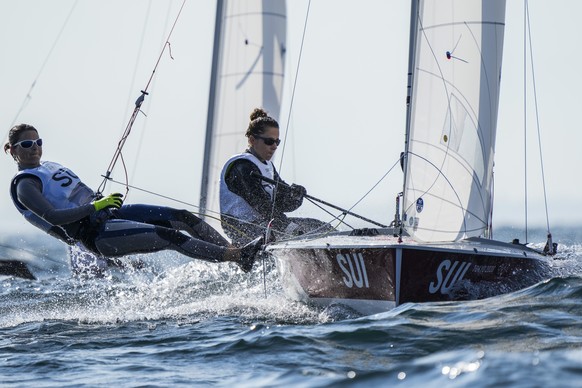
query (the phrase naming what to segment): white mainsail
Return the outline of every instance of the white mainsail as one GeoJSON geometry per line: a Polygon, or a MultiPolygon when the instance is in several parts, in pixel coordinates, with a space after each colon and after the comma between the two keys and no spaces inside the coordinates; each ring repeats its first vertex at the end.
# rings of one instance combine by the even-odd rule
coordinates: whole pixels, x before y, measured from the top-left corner
{"type": "Polygon", "coordinates": [[[406,230],[416,240],[425,242],[450,241],[482,235],[489,225],[491,207],[493,162],[498,107],[505,15],[505,0],[420,0],[412,19],[415,26],[410,38],[415,40],[412,50],[412,97],[408,117],[403,208],[403,223],[406,230]]]}
{"type": "Polygon", "coordinates": [[[279,117],[283,85],[286,36],[286,9],[285,0],[218,0],[217,5],[216,27],[209,103],[208,118],[200,200],[200,212],[215,218],[219,215],[219,198],[218,193],[220,173],[224,163],[233,155],[244,151],[248,143],[244,134],[249,122],[249,115],[254,107],[263,107],[275,120],[279,117]]]}

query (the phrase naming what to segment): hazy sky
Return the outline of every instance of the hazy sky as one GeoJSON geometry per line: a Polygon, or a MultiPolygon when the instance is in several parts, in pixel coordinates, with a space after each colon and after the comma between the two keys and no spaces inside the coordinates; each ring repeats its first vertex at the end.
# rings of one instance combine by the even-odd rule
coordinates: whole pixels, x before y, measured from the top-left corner
{"type": "MultiPolygon", "coordinates": [[[[393,166],[403,148],[410,3],[404,0],[312,1],[301,63],[297,73],[301,37],[308,1],[290,0],[288,4],[287,56],[284,107],[280,122],[285,143],[279,149],[275,163],[284,179],[304,185],[311,195],[349,209],[393,166]],[[296,74],[298,80],[290,115],[289,107],[296,74]]],[[[44,140],[44,159],[67,165],[95,190],[99,186],[140,90],[144,88],[182,1],[110,0],[0,0],[0,123],[6,134],[22,105],[27,100],[17,120],[36,126],[44,140]],[[24,99],[35,81],[29,99],[24,99]]],[[[172,61],[168,54],[163,57],[143,109],[148,117],[140,115],[123,152],[132,185],[198,205],[216,2],[188,0],[171,40],[172,61]]],[[[537,95],[550,225],[580,224],[581,214],[576,204],[582,199],[582,185],[579,169],[582,164],[582,133],[579,121],[582,84],[579,16],[582,12],[582,2],[574,0],[533,0],[529,1],[537,95]]],[[[524,217],[523,0],[508,0],[496,155],[494,224],[523,226],[524,217]]],[[[352,211],[387,224],[394,216],[394,198],[402,188],[402,175],[398,166],[352,211]]],[[[545,222],[533,98],[529,95],[528,166],[529,221],[544,226],[545,222]]],[[[9,181],[16,170],[12,159],[5,154],[0,179],[6,185],[0,204],[2,231],[33,231],[12,206],[8,193],[9,181]]],[[[127,201],[185,206],[162,198],[132,190],[127,201]]],[[[329,219],[307,205],[299,213],[329,219]]],[[[113,178],[124,181],[120,163],[113,178]]],[[[112,184],[107,191],[123,191],[121,186],[112,184]]],[[[240,123],[241,137],[248,123],[240,123]]]]}

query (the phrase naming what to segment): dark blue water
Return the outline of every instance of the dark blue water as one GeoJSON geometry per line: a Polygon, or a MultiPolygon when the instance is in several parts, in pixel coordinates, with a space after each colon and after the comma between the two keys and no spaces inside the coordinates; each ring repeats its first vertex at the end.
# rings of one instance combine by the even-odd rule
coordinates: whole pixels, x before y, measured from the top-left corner
{"type": "MultiPolygon", "coordinates": [[[[186,386],[213,385],[238,386],[385,386],[401,384],[408,386],[536,386],[582,386],[582,237],[580,229],[567,228],[554,233],[562,252],[560,260],[555,260],[553,278],[521,291],[479,301],[442,303],[406,304],[386,313],[364,317],[339,307],[324,310],[289,301],[282,294],[277,273],[268,262],[265,277],[260,267],[247,276],[229,265],[192,262],[172,253],[142,256],[147,265],[144,269],[113,274],[100,280],[71,278],[65,249],[60,243],[37,236],[3,236],[0,251],[3,257],[28,260],[39,280],[33,281],[11,278],[0,279],[0,385],[47,387],[82,386],[186,386]]],[[[499,230],[496,238],[508,240],[514,237],[514,229],[499,230]]],[[[543,246],[543,231],[535,231],[532,236],[543,246]]]]}

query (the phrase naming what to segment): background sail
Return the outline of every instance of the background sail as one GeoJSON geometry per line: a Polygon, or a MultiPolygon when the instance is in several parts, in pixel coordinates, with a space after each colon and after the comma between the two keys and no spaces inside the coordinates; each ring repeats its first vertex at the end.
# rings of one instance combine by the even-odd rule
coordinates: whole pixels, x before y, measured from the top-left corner
{"type": "MultiPolygon", "coordinates": [[[[201,213],[214,218],[219,216],[219,200],[218,193],[220,173],[223,166],[230,156],[245,151],[247,144],[247,139],[244,135],[252,109],[256,107],[264,107],[277,121],[279,116],[283,85],[286,36],[286,11],[285,0],[219,0],[217,4],[217,17],[212,75],[200,201],[201,213]]],[[[216,220],[205,218],[216,227],[216,220]]]]}
{"type": "Polygon", "coordinates": [[[505,0],[427,0],[419,1],[416,34],[410,125],[407,134],[407,159],[405,175],[403,223],[407,232],[419,241],[454,241],[463,238],[482,235],[489,225],[491,205],[492,173],[498,106],[505,14],[505,0]]]}

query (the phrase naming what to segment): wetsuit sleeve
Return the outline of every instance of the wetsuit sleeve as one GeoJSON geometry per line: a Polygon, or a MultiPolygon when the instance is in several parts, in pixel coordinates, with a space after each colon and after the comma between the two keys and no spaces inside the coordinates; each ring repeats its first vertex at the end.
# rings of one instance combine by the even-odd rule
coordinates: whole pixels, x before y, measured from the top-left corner
{"type": "Polygon", "coordinates": [[[42,183],[38,178],[32,177],[26,177],[18,180],[16,184],[16,192],[18,201],[27,208],[41,218],[53,225],[63,225],[72,223],[78,221],[87,216],[95,212],[94,205],[90,204],[68,209],[55,209],[42,194],[42,183]]]}
{"type": "Polygon", "coordinates": [[[252,162],[243,159],[234,161],[231,165],[225,177],[225,181],[229,190],[241,197],[266,219],[270,218],[272,205],[269,194],[264,189],[261,182],[258,178],[251,176],[251,172],[261,175],[260,171],[252,162]]]}
{"type": "MultiPolygon", "coordinates": [[[[234,161],[226,175],[225,179],[227,186],[231,191],[244,199],[266,219],[271,218],[272,206],[272,202],[269,195],[262,186],[262,181],[258,178],[252,176],[251,173],[261,174],[260,170],[251,162],[243,159],[234,161]]],[[[278,188],[274,210],[274,218],[285,224],[287,219],[284,213],[293,211],[302,205],[303,197],[297,197],[294,192],[287,187],[286,183],[281,180],[277,172],[275,170],[274,178],[282,183],[278,188]]]]}
{"type": "Polygon", "coordinates": [[[302,205],[303,199],[303,195],[298,196],[296,191],[295,191],[284,181],[283,181],[275,170],[275,180],[280,182],[281,184],[278,185],[277,197],[276,201],[277,203],[276,207],[283,212],[289,212],[293,211],[297,209],[302,205]]]}

